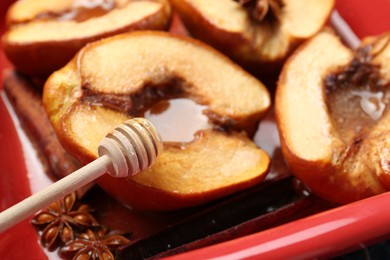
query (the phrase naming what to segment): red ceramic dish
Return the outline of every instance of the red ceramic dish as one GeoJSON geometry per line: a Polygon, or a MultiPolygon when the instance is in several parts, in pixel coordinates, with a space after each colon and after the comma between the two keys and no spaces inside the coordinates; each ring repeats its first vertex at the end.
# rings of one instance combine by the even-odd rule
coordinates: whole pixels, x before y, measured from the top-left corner
{"type": "MultiPolygon", "coordinates": [[[[0,167],[1,171],[0,178],[0,212],[28,196],[31,195],[31,185],[27,176],[27,171],[25,159],[20,141],[13,121],[10,116],[6,106],[1,98],[0,99],[0,167]]],[[[37,233],[27,219],[19,224],[1,234],[0,235],[0,259],[43,259],[47,258],[38,242],[38,237],[37,233]]],[[[4,14],[9,4],[14,1],[8,0],[0,2],[0,33],[2,34],[4,30],[4,14]]],[[[1,71],[9,65],[1,50],[0,55],[0,65],[1,71]]]]}
{"type": "MultiPolygon", "coordinates": [[[[374,241],[390,235],[390,227],[388,223],[390,212],[386,210],[390,198],[390,194],[386,193],[378,196],[318,214],[255,234],[212,246],[171,257],[171,259],[202,259],[209,258],[228,259],[257,258],[270,259],[313,258],[338,254],[352,249],[361,243],[374,241]]],[[[9,109],[1,98],[0,101],[0,170],[0,211],[1,211],[30,195],[33,190],[39,189],[29,176],[32,168],[38,165],[31,165],[34,155],[26,151],[25,140],[20,138],[17,132],[20,128],[14,117],[9,116],[9,109]]],[[[390,2],[386,0],[376,0],[375,4],[362,0],[338,0],[336,6],[337,11],[344,20],[344,25],[335,13],[332,20],[339,32],[347,42],[354,46],[356,39],[371,35],[375,35],[390,29],[390,17],[388,13],[390,9],[390,2]],[[353,38],[348,27],[356,34],[358,38],[353,38]]],[[[55,259],[54,255],[47,256],[46,252],[39,246],[37,233],[27,220],[0,235],[0,259],[55,259]]],[[[11,0],[1,0],[0,5],[0,17],[4,22],[4,13],[11,0]]],[[[1,52],[0,55],[0,66],[1,70],[9,66],[1,52]]],[[[0,33],[4,30],[4,25],[1,21],[0,33]]],[[[44,181],[44,186],[50,182],[44,181]]]]}

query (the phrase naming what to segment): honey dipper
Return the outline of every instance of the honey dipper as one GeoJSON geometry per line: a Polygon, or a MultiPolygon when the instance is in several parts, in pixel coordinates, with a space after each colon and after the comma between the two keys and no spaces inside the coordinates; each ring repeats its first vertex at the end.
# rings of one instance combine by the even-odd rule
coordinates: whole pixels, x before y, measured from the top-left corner
{"type": "Polygon", "coordinates": [[[156,158],[162,149],[162,143],[160,135],[152,124],[147,120],[143,118],[134,118],[118,126],[101,141],[98,147],[99,158],[42,190],[0,213],[0,233],[11,227],[41,209],[47,206],[86,184],[94,180],[107,172],[112,176],[122,178],[134,175],[154,164],[156,158]]]}

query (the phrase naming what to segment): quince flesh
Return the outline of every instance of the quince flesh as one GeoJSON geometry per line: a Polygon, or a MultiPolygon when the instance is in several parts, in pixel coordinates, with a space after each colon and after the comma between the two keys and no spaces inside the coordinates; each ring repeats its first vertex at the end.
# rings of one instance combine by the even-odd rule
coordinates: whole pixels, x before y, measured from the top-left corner
{"type": "Polygon", "coordinates": [[[388,87],[390,80],[390,43],[390,34],[385,35],[378,39],[367,39],[356,54],[343,45],[333,33],[324,30],[299,48],[288,60],[283,68],[277,88],[275,104],[277,121],[280,133],[283,154],[292,172],[316,194],[327,200],[338,203],[346,203],[368,197],[390,189],[390,115],[388,105],[390,94],[388,87]],[[357,56],[359,52],[372,53],[368,56],[357,56]],[[335,86],[336,80],[344,83],[335,86]]]}
{"type": "Polygon", "coordinates": [[[214,1],[204,0],[173,0],[172,2],[175,9],[179,14],[186,27],[192,35],[213,46],[256,75],[272,74],[279,70],[281,66],[289,54],[304,40],[311,37],[319,31],[326,22],[334,5],[334,0],[319,0],[315,1],[307,0],[293,0],[283,1],[276,18],[269,20],[266,16],[263,22],[253,20],[246,8],[237,2],[232,0],[218,0],[214,1]]]}
{"type": "Polygon", "coordinates": [[[125,34],[112,37],[87,45],[65,67],[51,75],[44,86],[43,103],[60,141],[69,152],[84,163],[94,160],[97,156],[97,147],[101,139],[117,125],[128,119],[136,116],[159,100],[179,97],[191,99],[197,103],[209,107],[205,113],[216,128],[230,129],[225,131],[211,129],[200,130],[196,133],[193,141],[188,143],[164,143],[164,150],[158,158],[155,165],[131,178],[119,179],[106,175],[98,180],[98,184],[109,193],[124,203],[136,208],[155,211],[172,210],[201,204],[256,184],[264,179],[268,170],[270,161],[268,155],[254,144],[243,130],[254,133],[260,119],[270,106],[270,96],[264,85],[221,54],[201,42],[188,38],[175,36],[161,32],[144,31],[125,34]]]}
{"type": "Polygon", "coordinates": [[[56,70],[64,66],[86,43],[110,36],[134,30],[163,30],[168,28],[171,17],[171,8],[168,0],[148,0],[144,1],[124,0],[107,0],[99,1],[77,0],[58,0],[54,1],[40,0],[26,0],[15,2],[7,12],[7,23],[9,30],[3,35],[2,46],[7,57],[15,66],[19,70],[31,76],[40,77],[46,77],[56,70]]]}

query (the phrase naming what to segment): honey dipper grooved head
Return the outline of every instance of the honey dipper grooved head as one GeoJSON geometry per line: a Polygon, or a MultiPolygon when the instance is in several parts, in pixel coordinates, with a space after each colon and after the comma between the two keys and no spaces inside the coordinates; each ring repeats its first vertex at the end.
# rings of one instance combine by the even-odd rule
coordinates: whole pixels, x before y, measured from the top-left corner
{"type": "Polygon", "coordinates": [[[101,141],[98,148],[98,152],[99,156],[107,155],[110,158],[112,165],[109,170],[109,174],[115,177],[126,177],[134,175],[150,167],[155,161],[157,156],[162,150],[162,141],[160,136],[155,127],[147,120],[143,118],[134,118],[118,126],[101,141]]]}

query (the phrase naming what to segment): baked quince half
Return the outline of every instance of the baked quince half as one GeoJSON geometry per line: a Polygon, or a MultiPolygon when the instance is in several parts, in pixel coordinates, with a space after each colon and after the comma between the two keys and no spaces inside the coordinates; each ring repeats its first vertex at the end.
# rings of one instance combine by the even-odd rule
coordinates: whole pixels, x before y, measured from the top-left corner
{"type": "Polygon", "coordinates": [[[171,8],[168,0],[57,0],[53,1],[43,0],[25,0],[15,2],[8,11],[6,17],[8,28],[2,39],[2,47],[7,57],[15,66],[19,70],[31,76],[46,77],[56,70],[64,66],[86,43],[117,34],[135,30],[163,30],[168,28],[171,18],[171,8]]]}
{"type": "Polygon", "coordinates": [[[304,40],[319,32],[327,20],[334,5],[334,0],[320,0],[316,1],[306,0],[218,0],[211,1],[206,0],[172,0],[173,6],[191,34],[221,51],[254,74],[262,76],[276,74],[288,55],[304,40]]]}
{"type": "MultiPolygon", "coordinates": [[[[60,141],[69,152],[84,163],[94,160],[97,156],[97,148],[101,139],[117,125],[130,118],[144,115],[149,108],[164,100],[187,99],[206,107],[203,113],[207,117],[211,127],[198,130],[190,142],[164,142],[164,150],[157,159],[155,165],[131,178],[117,179],[106,175],[98,180],[98,184],[109,193],[124,203],[138,209],[157,211],[165,211],[198,205],[257,184],[265,178],[270,162],[268,155],[254,144],[246,133],[254,133],[259,121],[270,106],[270,96],[264,85],[220,53],[204,44],[193,39],[176,36],[161,32],[143,31],[115,36],[87,45],[64,67],[50,76],[44,86],[43,103],[60,141]]],[[[188,113],[187,118],[194,117],[188,113]]]]}
{"type": "Polygon", "coordinates": [[[275,106],[283,153],[292,172],[316,194],[323,198],[336,203],[348,203],[386,191],[390,189],[390,111],[389,107],[390,97],[390,34],[366,39],[358,50],[352,51],[343,45],[333,33],[325,31],[320,33],[302,46],[289,58],[282,71],[277,88],[275,106]]]}

